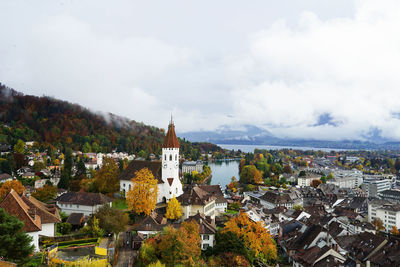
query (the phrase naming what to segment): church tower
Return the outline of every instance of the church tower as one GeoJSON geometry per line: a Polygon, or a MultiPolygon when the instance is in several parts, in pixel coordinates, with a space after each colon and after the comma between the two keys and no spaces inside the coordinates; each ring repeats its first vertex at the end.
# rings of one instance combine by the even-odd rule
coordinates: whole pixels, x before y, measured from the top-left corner
{"type": "Polygon", "coordinates": [[[160,199],[158,199],[158,202],[169,201],[173,196],[178,197],[183,193],[182,184],[179,178],[179,149],[180,145],[178,140],[176,136],[174,124],[171,117],[171,121],[168,128],[162,147],[162,177],[163,185],[158,189],[163,191],[159,193],[160,199]]]}

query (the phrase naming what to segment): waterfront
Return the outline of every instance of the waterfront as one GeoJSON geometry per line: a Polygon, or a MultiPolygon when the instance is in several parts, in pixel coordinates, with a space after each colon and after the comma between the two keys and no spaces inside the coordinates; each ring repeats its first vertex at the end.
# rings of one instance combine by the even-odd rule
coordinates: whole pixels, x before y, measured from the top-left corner
{"type": "Polygon", "coordinates": [[[239,161],[215,161],[211,162],[207,162],[211,169],[212,173],[211,184],[215,185],[216,184],[220,184],[223,190],[225,190],[226,185],[230,183],[231,177],[234,176],[238,179],[239,179],[239,175],[238,171],[239,161]]]}

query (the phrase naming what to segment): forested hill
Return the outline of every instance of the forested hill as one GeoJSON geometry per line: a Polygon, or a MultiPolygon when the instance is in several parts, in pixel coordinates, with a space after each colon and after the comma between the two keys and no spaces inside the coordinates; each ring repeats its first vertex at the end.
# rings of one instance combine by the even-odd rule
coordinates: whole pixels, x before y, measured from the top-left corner
{"type": "MultiPolygon", "coordinates": [[[[164,135],[164,130],[111,114],[96,114],[81,106],[49,97],[40,97],[25,95],[5,86],[0,83],[0,143],[5,143],[13,145],[20,139],[24,141],[37,141],[43,150],[49,146],[60,149],[67,147],[87,152],[110,152],[114,149],[131,153],[137,153],[142,150],[147,153],[160,154],[161,146],[164,135]]],[[[198,150],[215,151],[221,149],[215,145],[204,143],[192,143],[181,140],[183,153],[194,153],[190,150],[198,150]]]]}

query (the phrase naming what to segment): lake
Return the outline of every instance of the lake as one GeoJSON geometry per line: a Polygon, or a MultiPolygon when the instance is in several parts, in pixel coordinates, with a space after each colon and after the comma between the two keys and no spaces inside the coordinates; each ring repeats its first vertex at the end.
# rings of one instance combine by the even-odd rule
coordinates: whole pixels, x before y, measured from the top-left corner
{"type": "Polygon", "coordinates": [[[255,148],[259,149],[276,150],[283,149],[304,150],[302,151],[312,150],[316,151],[320,150],[325,152],[336,151],[348,151],[349,149],[328,148],[309,147],[287,146],[282,146],[262,145],[238,145],[220,144],[216,144],[219,146],[225,149],[232,150],[238,150],[240,149],[241,151],[246,153],[251,152],[253,153],[255,148]]]}
{"type": "Polygon", "coordinates": [[[239,179],[239,175],[238,171],[239,161],[218,161],[214,162],[208,162],[209,167],[210,166],[212,172],[211,185],[220,184],[222,188],[222,190],[225,190],[227,184],[229,184],[231,180],[232,176],[234,176],[238,179],[239,179]]]}

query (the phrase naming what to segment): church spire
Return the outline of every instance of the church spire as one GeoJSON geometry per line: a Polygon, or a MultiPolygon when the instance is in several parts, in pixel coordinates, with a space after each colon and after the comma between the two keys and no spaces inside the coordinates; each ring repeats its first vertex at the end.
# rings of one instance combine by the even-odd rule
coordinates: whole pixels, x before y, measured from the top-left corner
{"type": "Polygon", "coordinates": [[[172,115],[171,113],[171,119],[166,136],[165,136],[162,148],[179,148],[180,146],[179,142],[176,136],[173,120],[172,115]]]}

